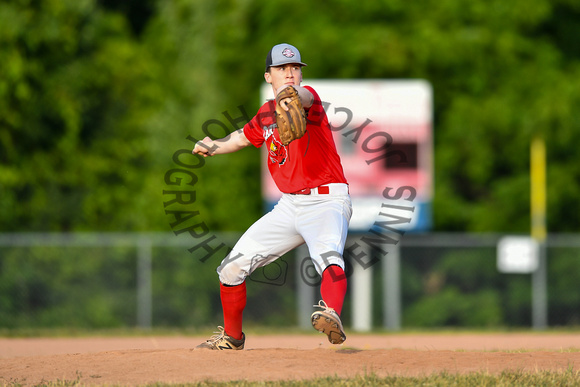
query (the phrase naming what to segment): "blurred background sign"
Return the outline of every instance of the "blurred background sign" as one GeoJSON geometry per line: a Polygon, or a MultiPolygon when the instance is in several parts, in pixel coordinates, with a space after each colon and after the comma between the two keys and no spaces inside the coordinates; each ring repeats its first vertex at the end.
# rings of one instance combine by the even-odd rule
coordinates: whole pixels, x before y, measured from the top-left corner
{"type": "MultiPolygon", "coordinates": [[[[408,231],[429,231],[432,225],[431,206],[433,191],[432,88],[429,82],[422,80],[305,80],[302,85],[313,87],[319,95],[325,107],[348,182],[353,203],[353,214],[350,227],[352,231],[369,231],[382,210],[381,204],[388,204],[389,215],[411,218],[409,222],[398,224],[397,229],[408,231]]],[[[280,193],[269,175],[265,159],[262,165],[262,191],[267,211],[279,200],[280,193]]],[[[264,84],[261,91],[263,102],[274,97],[270,84],[264,84]]]]}
{"type": "Polygon", "coordinates": [[[539,243],[534,239],[530,237],[520,236],[505,236],[498,241],[497,252],[497,266],[499,271],[503,273],[509,273],[530,274],[537,270],[539,261],[539,243]]]}

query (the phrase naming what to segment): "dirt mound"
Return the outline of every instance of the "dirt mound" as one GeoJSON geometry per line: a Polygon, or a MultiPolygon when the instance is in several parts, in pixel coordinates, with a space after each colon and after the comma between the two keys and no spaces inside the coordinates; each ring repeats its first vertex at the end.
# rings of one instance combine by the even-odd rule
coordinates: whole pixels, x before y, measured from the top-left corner
{"type": "Polygon", "coordinates": [[[531,334],[445,334],[429,335],[423,334],[351,335],[343,346],[331,346],[322,335],[248,336],[246,350],[233,352],[224,351],[192,350],[204,338],[196,337],[83,338],[61,338],[0,339],[0,383],[31,385],[52,381],[78,381],[84,385],[116,384],[129,385],[140,385],[157,382],[170,383],[184,383],[208,380],[219,381],[243,380],[256,381],[309,379],[328,376],[350,377],[372,373],[381,376],[395,375],[408,376],[421,376],[444,372],[453,373],[485,372],[493,374],[506,370],[535,372],[543,370],[564,371],[580,367],[580,352],[570,349],[580,347],[580,334],[531,334]]]}

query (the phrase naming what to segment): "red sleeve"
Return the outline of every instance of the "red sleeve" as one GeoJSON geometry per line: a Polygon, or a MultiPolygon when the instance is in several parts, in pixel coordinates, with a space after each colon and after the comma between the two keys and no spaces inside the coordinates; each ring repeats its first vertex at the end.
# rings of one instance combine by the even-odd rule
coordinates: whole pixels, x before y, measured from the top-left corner
{"type": "Polygon", "coordinates": [[[261,147],[265,140],[265,130],[272,130],[272,124],[275,123],[275,101],[272,100],[267,102],[260,108],[255,116],[244,126],[243,131],[247,139],[257,148],[261,147]]]}
{"type": "Polygon", "coordinates": [[[258,148],[262,146],[264,140],[263,136],[259,135],[260,130],[256,122],[256,116],[251,121],[246,124],[243,129],[243,132],[246,137],[254,146],[258,148]]]}
{"type": "Polygon", "coordinates": [[[308,86],[303,86],[313,94],[313,102],[311,107],[306,110],[308,123],[313,124],[317,126],[321,126],[323,121],[326,117],[326,113],[324,107],[318,94],[312,87],[308,86]]]}

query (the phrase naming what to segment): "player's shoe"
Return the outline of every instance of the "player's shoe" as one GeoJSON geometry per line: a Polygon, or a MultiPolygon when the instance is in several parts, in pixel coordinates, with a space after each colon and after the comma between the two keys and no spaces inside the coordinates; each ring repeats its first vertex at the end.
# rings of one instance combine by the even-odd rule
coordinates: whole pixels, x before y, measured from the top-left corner
{"type": "Polygon", "coordinates": [[[241,350],[244,348],[245,340],[245,334],[242,333],[242,338],[239,340],[226,335],[223,327],[218,326],[218,332],[213,332],[217,334],[212,336],[207,341],[195,347],[195,349],[224,350],[241,350]]]}
{"type": "Polygon", "coordinates": [[[321,300],[318,305],[314,305],[314,307],[318,307],[324,310],[316,311],[311,315],[312,326],[318,331],[327,335],[331,344],[341,344],[347,339],[339,316],[334,309],[327,306],[325,302],[321,300]]]}

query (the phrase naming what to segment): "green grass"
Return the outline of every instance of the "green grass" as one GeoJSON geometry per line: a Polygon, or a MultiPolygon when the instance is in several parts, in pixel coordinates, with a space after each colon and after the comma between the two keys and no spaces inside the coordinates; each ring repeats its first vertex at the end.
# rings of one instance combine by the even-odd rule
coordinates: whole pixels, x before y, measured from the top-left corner
{"type": "MultiPolygon", "coordinates": [[[[212,383],[208,382],[186,385],[191,387],[214,386],[261,386],[284,387],[297,386],[312,387],[319,386],[323,387],[340,386],[350,387],[367,386],[465,386],[565,386],[580,385],[580,372],[568,371],[564,373],[547,372],[529,373],[520,372],[512,373],[503,373],[496,376],[483,373],[476,373],[464,375],[455,375],[443,373],[424,377],[409,377],[395,376],[382,378],[374,375],[369,375],[346,379],[341,379],[336,377],[328,378],[322,378],[305,381],[271,382],[246,382],[212,383]]],[[[157,384],[161,387],[167,385],[157,384]]]]}
{"type": "MultiPolygon", "coordinates": [[[[246,387],[255,386],[288,387],[299,386],[309,387],[342,386],[348,387],[369,386],[481,386],[496,386],[500,387],[509,386],[580,386],[580,372],[569,369],[564,372],[550,372],[546,371],[529,373],[523,372],[504,372],[498,375],[492,375],[485,373],[473,373],[462,375],[443,373],[420,377],[404,377],[400,376],[384,377],[379,377],[373,374],[346,379],[335,377],[320,378],[302,381],[249,382],[244,381],[224,382],[203,382],[187,384],[164,384],[160,383],[144,385],[142,387],[158,387],[175,386],[194,387],[217,386],[227,387],[236,386],[246,387]]],[[[65,386],[81,386],[81,375],[77,375],[77,380],[58,380],[54,382],[36,384],[37,387],[44,386],[48,387],[65,386]]],[[[15,387],[21,385],[17,383],[9,383],[5,386],[15,387]]]]}

